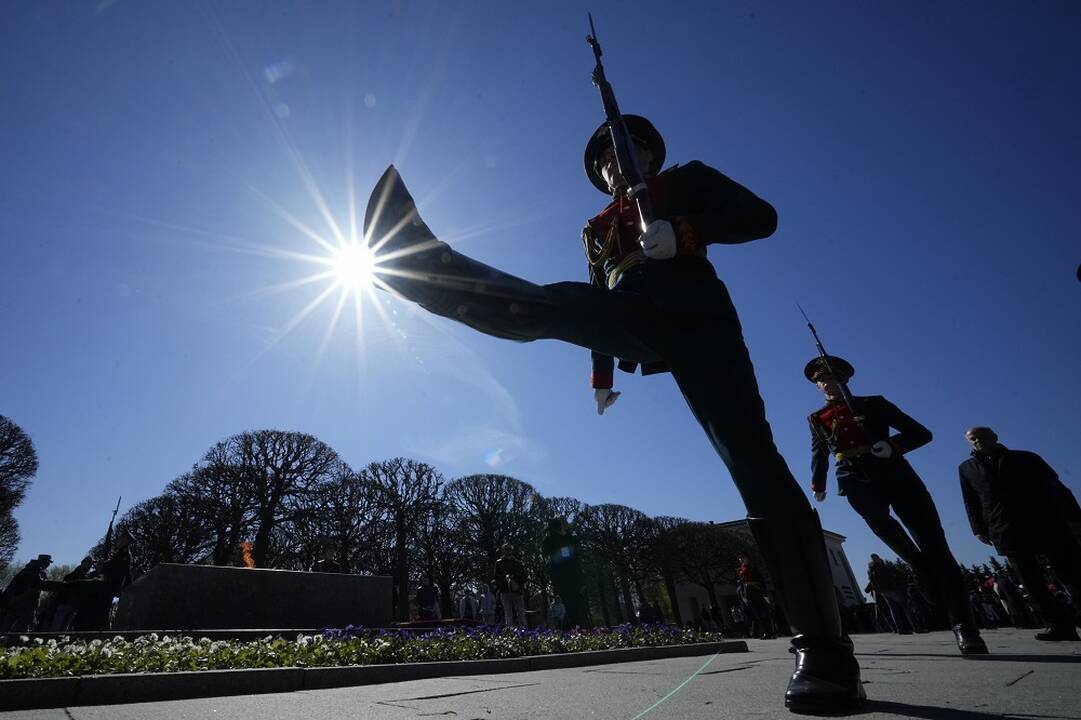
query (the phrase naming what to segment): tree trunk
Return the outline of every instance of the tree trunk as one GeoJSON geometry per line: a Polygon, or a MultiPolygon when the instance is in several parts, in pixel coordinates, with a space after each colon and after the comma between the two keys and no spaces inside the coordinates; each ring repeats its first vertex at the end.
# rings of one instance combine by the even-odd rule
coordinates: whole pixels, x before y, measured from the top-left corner
{"type": "Polygon", "coordinates": [[[395,574],[398,590],[398,599],[397,616],[399,621],[409,621],[409,592],[408,563],[405,532],[403,528],[399,528],[396,532],[395,563],[395,574]]]}
{"type": "Polygon", "coordinates": [[[631,584],[629,579],[625,573],[621,573],[620,582],[627,614],[627,622],[636,625],[638,624],[638,619],[635,613],[635,609],[631,589],[631,584]]]}
{"type": "Polygon", "coordinates": [[[605,573],[608,582],[608,586],[611,591],[613,600],[613,606],[616,612],[616,616],[615,619],[617,623],[621,623],[625,622],[623,614],[623,607],[620,601],[620,594],[617,586],[616,579],[613,575],[605,573]]]}
{"type": "Polygon", "coordinates": [[[266,559],[268,554],[270,535],[275,523],[272,518],[262,518],[256,533],[253,544],[252,553],[252,558],[256,567],[262,568],[267,566],[266,559]]]}
{"type": "Polygon", "coordinates": [[[679,607],[678,596],[674,578],[670,575],[665,575],[663,578],[665,586],[672,609],[674,623],[678,626],[682,626],[682,621],[681,612],[679,607]]]}
{"type": "Polygon", "coordinates": [[[597,574],[597,584],[600,606],[603,621],[605,627],[610,627],[612,624],[607,601],[606,592],[606,580],[602,572],[597,574]]]}

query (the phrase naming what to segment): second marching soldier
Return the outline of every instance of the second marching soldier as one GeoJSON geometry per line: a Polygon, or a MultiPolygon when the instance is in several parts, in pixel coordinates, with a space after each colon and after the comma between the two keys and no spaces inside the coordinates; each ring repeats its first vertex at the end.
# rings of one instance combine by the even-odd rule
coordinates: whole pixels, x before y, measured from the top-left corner
{"type": "Polygon", "coordinates": [[[851,397],[851,407],[845,399],[845,385],[855,372],[851,364],[837,356],[819,356],[805,366],[805,376],[825,395],[826,405],[808,416],[812,439],[812,489],[818,502],[825,500],[829,455],[835,456],[838,490],[874,533],[918,574],[922,590],[943,606],[949,615],[960,653],[967,655],[989,652],[977,629],[965,595],[962,573],[948,546],[936,506],[923,482],[903,455],[928,443],[933,439],[930,431],[882,396],[851,397]]]}

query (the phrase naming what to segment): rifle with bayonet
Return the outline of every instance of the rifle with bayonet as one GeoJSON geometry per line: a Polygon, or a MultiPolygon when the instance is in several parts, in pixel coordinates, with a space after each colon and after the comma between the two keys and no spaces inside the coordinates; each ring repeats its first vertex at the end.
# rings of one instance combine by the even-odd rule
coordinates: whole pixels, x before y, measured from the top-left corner
{"type": "Polygon", "coordinates": [[[617,164],[620,173],[629,185],[628,197],[636,204],[643,233],[655,218],[652,207],[647,186],[639,169],[637,154],[630,134],[619,108],[612,88],[606,77],[601,59],[602,51],[597,39],[592,17],[589,13],[590,34],[586,39],[592,49],[596,62],[592,75],[593,84],[599,89],[617,164]]]}
{"type": "Polygon", "coordinates": [[[867,434],[862,422],[863,417],[857,413],[853,398],[843,377],[835,371],[831,364],[831,358],[825,350],[815,328],[801,306],[797,303],[798,308],[803,316],[814,339],[819,356],[829,373],[834,379],[839,387],[842,398],[858,427],[867,434]]]}
{"type": "Polygon", "coordinates": [[[112,513],[111,518],[103,544],[103,561],[109,558],[111,551],[113,536],[113,531],[115,519],[118,511],[122,496],[118,496],[118,501],[112,513]]]}

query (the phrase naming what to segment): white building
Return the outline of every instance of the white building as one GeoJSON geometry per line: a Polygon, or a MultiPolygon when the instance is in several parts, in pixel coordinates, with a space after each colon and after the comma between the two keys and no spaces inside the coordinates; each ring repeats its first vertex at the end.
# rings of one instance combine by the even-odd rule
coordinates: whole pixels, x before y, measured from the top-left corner
{"type": "MultiPolygon", "coordinates": [[[[864,604],[865,600],[842,546],[846,536],[823,529],[823,537],[830,565],[834,585],[837,590],[840,603],[844,607],[864,604]]],[[[703,618],[702,610],[710,606],[709,592],[702,585],[687,583],[676,583],[676,593],[680,607],[680,616],[684,623],[691,622],[700,622],[703,618]]],[[[714,593],[726,618],[731,618],[731,610],[738,605],[734,580],[735,567],[733,568],[732,582],[715,583],[714,593]]],[[[715,523],[719,527],[740,534],[753,543],[754,539],[746,520],[739,520],[723,523],[715,523]]]]}

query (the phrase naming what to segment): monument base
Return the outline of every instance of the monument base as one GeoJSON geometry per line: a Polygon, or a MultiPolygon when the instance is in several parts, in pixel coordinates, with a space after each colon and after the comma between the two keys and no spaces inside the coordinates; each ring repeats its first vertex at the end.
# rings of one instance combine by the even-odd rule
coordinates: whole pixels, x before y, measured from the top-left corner
{"type": "Polygon", "coordinates": [[[163,563],[156,566],[122,591],[113,625],[114,630],[164,630],[290,628],[339,628],[347,626],[384,627],[391,622],[392,581],[390,577],[163,563]]]}

